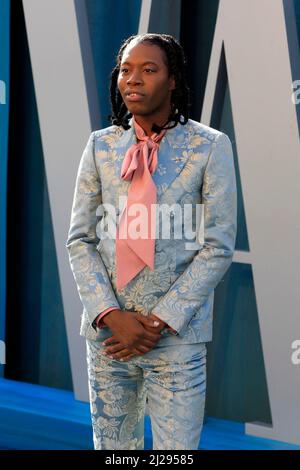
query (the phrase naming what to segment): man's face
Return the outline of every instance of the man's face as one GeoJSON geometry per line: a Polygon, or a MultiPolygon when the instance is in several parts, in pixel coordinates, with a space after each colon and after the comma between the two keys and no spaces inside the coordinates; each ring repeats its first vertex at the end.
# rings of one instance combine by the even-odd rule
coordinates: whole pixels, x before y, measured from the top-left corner
{"type": "Polygon", "coordinates": [[[139,115],[147,117],[159,118],[160,115],[169,114],[171,93],[175,86],[175,81],[173,76],[169,77],[165,54],[163,50],[158,46],[147,43],[142,43],[136,44],[133,40],[126,48],[123,53],[118,79],[118,87],[124,102],[129,112],[135,115],[139,115]],[[142,95],[128,96],[128,91],[135,91],[142,95]]]}

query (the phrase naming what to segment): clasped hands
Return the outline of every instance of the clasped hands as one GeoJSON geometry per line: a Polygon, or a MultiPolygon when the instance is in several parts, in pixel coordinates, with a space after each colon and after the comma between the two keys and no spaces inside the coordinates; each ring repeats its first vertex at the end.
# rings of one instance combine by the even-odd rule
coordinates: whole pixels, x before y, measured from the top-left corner
{"type": "Polygon", "coordinates": [[[106,339],[102,344],[106,347],[102,353],[113,359],[117,359],[122,361],[126,361],[136,355],[142,355],[151,350],[161,338],[161,331],[167,324],[153,314],[146,316],[136,312],[115,309],[103,317],[103,322],[112,330],[113,334],[110,338],[106,339]]]}

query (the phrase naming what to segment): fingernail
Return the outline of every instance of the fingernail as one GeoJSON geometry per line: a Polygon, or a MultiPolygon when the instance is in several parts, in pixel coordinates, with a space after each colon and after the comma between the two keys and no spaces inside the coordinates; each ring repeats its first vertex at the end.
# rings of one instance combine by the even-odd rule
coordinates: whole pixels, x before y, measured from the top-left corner
{"type": "Polygon", "coordinates": [[[158,326],[159,324],[159,322],[158,321],[154,321],[153,324],[154,326],[158,326]]]}
{"type": "Polygon", "coordinates": [[[106,343],[104,342],[102,342],[102,345],[106,345],[106,343]]]}

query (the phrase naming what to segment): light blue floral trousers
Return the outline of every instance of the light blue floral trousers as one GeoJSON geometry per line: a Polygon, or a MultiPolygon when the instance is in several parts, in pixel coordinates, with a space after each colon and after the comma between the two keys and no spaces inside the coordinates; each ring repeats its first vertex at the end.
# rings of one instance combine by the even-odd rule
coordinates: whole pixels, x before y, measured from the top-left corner
{"type": "Polygon", "coordinates": [[[105,347],[98,341],[86,339],[89,393],[94,445],[95,450],[144,450],[144,417],[147,401],[153,440],[153,449],[175,450],[198,450],[203,423],[205,405],[206,383],[206,343],[201,343],[159,346],[159,343],[150,351],[141,356],[135,356],[125,362],[109,358],[102,353],[105,347]]]}

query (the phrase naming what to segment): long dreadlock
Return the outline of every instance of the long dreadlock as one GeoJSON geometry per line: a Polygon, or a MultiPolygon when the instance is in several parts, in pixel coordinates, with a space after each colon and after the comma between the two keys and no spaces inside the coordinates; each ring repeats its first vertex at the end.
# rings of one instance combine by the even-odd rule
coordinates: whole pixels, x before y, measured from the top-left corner
{"type": "Polygon", "coordinates": [[[128,122],[132,115],[128,111],[120,93],[117,85],[120,66],[124,50],[131,41],[135,39],[137,43],[150,43],[159,46],[165,52],[169,74],[174,76],[175,80],[175,88],[172,92],[171,97],[171,111],[166,123],[162,127],[153,123],[152,130],[159,133],[161,129],[170,129],[174,127],[179,123],[183,125],[187,123],[189,117],[190,99],[190,91],[187,83],[186,74],[186,60],[182,46],[178,43],[176,39],[170,35],[164,34],[147,33],[145,34],[131,36],[123,42],[117,55],[116,61],[117,63],[111,73],[110,90],[110,97],[112,112],[108,117],[112,124],[123,127],[125,129],[130,129],[128,122]],[[174,120],[174,124],[168,127],[165,125],[174,120]]]}

